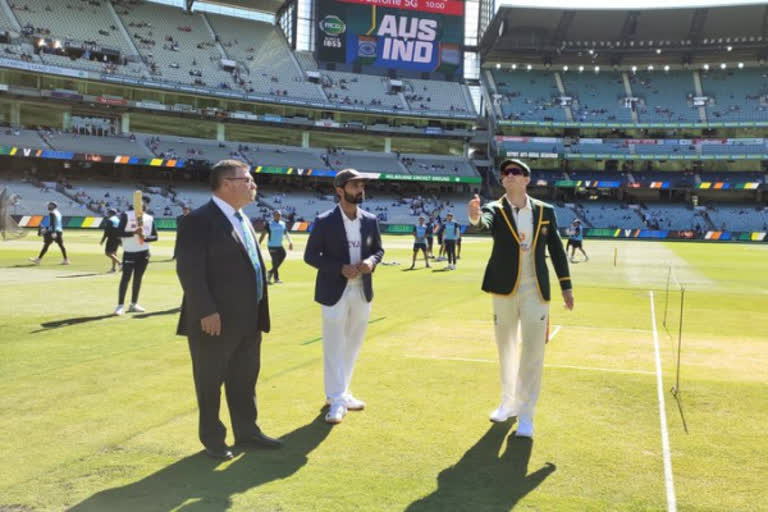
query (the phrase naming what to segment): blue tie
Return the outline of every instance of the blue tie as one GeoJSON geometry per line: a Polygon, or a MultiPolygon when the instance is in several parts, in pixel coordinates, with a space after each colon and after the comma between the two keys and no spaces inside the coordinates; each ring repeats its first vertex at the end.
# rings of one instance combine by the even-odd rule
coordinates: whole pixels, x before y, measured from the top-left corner
{"type": "Polygon", "coordinates": [[[257,293],[258,301],[261,302],[263,297],[263,281],[260,263],[257,252],[255,241],[247,222],[240,212],[235,212],[235,216],[240,223],[242,230],[247,251],[255,271],[257,279],[257,293]]]}

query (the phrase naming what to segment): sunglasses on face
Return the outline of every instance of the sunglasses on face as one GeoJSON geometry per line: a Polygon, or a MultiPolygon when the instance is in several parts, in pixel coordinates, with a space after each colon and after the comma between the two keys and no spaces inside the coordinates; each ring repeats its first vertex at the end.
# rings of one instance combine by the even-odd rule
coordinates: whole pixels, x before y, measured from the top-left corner
{"type": "Polygon", "coordinates": [[[509,167],[502,169],[500,172],[502,176],[512,175],[517,176],[525,175],[525,171],[522,169],[518,167],[509,167]]]}

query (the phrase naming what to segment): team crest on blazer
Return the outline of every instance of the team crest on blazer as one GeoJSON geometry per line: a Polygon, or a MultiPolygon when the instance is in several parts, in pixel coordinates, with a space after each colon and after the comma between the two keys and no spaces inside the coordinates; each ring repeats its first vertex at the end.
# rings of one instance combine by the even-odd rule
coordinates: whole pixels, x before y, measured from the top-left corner
{"type": "Polygon", "coordinates": [[[541,230],[541,234],[544,235],[546,235],[548,232],[548,227],[546,226],[542,226],[541,230]]]}

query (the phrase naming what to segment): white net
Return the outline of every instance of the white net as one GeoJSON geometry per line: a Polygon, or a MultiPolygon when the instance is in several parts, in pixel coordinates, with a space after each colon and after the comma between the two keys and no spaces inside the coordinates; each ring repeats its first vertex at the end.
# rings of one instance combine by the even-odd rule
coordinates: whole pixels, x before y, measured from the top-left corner
{"type": "Polygon", "coordinates": [[[26,231],[18,226],[18,224],[10,214],[11,208],[19,198],[17,194],[11,193],[7,188],[3,188],[0,192],[0,239],[5,240],[12,240],[20,238],[26,235],[26,231]]]}

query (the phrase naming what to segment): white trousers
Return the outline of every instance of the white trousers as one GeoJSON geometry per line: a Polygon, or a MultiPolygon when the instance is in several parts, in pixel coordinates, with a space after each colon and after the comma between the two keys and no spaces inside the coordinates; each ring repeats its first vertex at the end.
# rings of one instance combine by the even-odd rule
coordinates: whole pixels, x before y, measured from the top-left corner
{"type": "Polygon", "coordinates": [[[363,342],[371,309],[371,304],[365,300],[361,281],[357,283],[351,283],[347,285],[340,300],[334,306],[322,306],[323,331],[324,373],[325,394],[332,404],[342,401],[344,396],[348,394],[356,360],[363,342]]]}
{"type": "Polygon", "coordinates": [[[502,393],[501,405],[510,408],[520,416],[533,416],[537,400],[540,392],[549,315],[549,304],[541,301],[534,282],[533,286],[521,286],[516,295],[504,296],[493,296],[495,335],[499,355],[502,393]]]}

